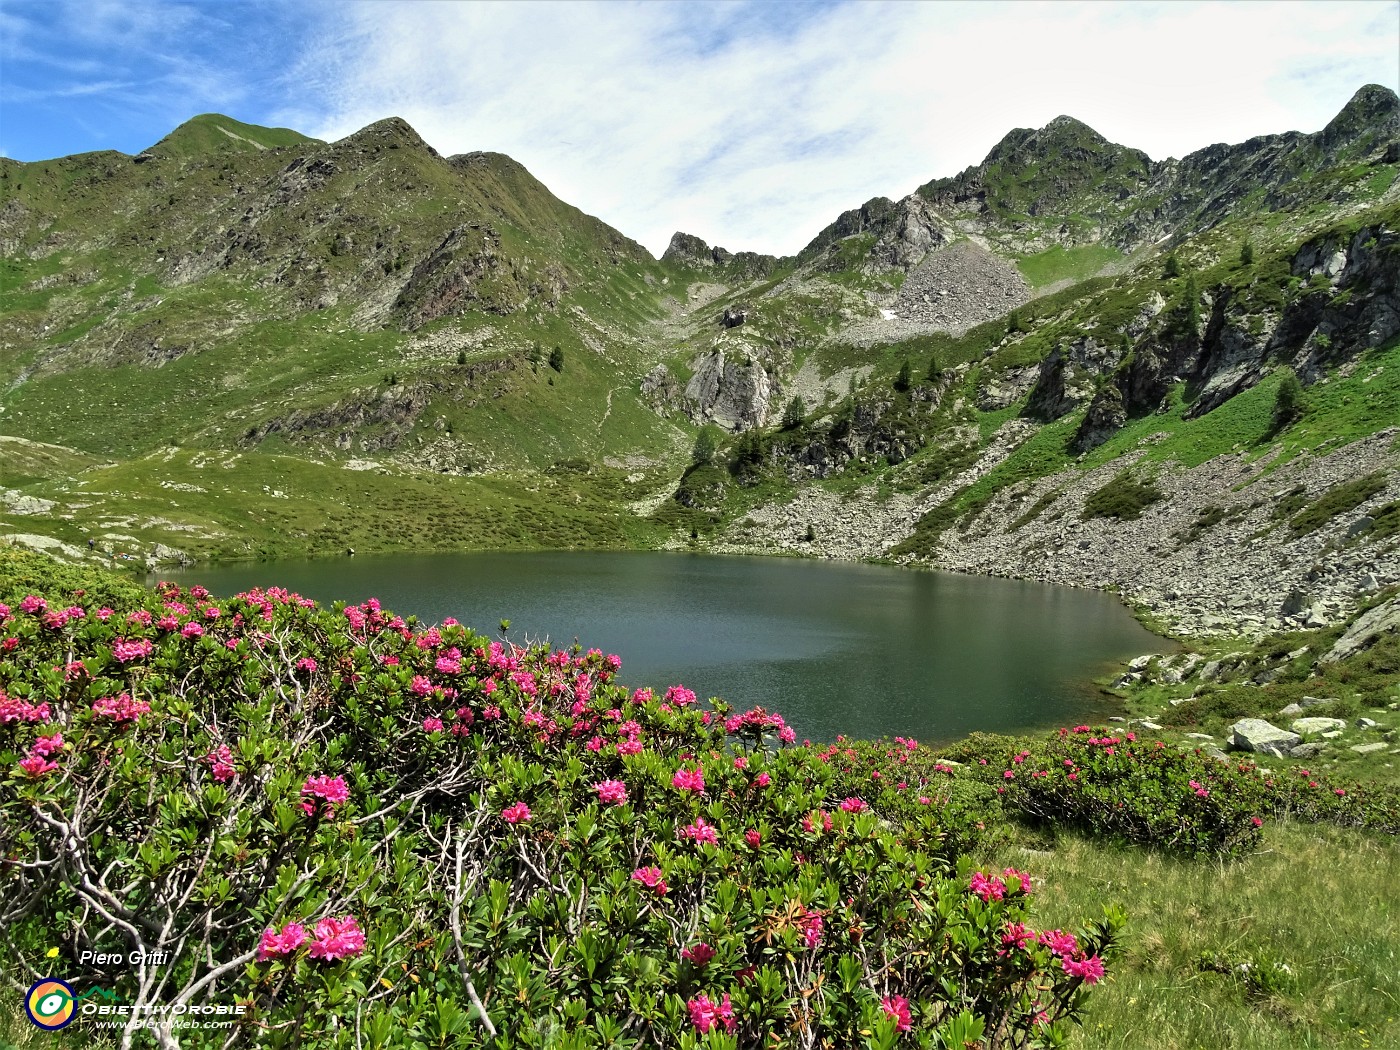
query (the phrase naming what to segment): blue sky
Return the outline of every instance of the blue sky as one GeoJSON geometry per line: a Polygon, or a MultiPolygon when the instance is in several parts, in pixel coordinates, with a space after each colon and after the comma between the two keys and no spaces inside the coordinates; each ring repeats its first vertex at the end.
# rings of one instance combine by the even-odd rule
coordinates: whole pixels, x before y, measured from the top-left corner
{"type": "Polygon", "coordinates": [[[1400,89],[1400,4],[1389,0],[1318,3],[747,3],[482,3],[333,0],[4,0],[0,5],[0,153],[26,161],[106,147],[136,153],[192,115],[210,111],[332,139],[387,115],[401,115],[443,153],[496,149],[520,160],[561,197],[606,220],[659,254],[673,230],[683,229],[735,250],[794,252],[839,212],[877,195],[900,197],[921,183],[976,163],[1011,127],[1039,127],[1062,112],[1077,116],[1110,138],[1160,158],[1268,132],[1318,129],[1367,81],[1400,89]]]}

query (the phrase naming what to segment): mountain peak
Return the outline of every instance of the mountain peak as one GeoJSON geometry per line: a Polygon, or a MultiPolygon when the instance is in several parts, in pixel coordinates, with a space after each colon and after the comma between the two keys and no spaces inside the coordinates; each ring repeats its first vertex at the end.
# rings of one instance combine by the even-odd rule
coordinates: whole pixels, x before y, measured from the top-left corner
{"type": "Polygon", "coordinates": [[[1323,149],[1332,150],[1354,146],[1361,152],[1369,152],[1372,148],[1393,141],[1400,136],[1400,98],[1389,88],[1376,84],[1366,84],[1358,90],[1320,134],[1323,149]]]}
{"type": "Polygon", "coordinates": [[[394,149],[405,148],[425,151],[435,157],[439,155],[435,149],[427,143],[407,121],[397,116],[392,116],[374,122],[337,141],[338,146],[354,146],[364,149],[394,149]]]}
{"type": "Polygon", "coordinates": [[[191,118],[180,125],[149,149],[154,154],[186,158],[231,152],[240,153],[261,152],[273,148],[320,142],[288,128],[274,128],[245,123],[223,114],[205,113],[191,118]]]}

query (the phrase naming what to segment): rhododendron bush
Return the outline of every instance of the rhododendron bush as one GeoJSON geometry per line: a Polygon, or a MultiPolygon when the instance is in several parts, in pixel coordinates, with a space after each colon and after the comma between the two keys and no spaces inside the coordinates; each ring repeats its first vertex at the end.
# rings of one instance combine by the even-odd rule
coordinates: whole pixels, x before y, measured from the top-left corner
{"type": "MultiPolygon", "coordinates": [[[[0,576],[0,925],[6,982],[18,990],[47,975],[114,988],[128,1005],[245,1002],[248,1011],[227,1031],[156,1027],[159,1045],[372,1046],[1052,1046],[1063,1040],[1087,987],[1100,981],[1120,916],[1112,911],[1072,932],[1033,927],[1034,874],[977,867],[959,853],[968,833],[937,783],[898,782],[900,763],[890,761],[885,784],[860,784],[768,711],[737,712],[685,690],[624,690],[616,656],[487,640],[453,621],[430,627],[368,603],[327,609],[278,588],[221,598],[173,586],[99,607],[69,586],[30,590],[0,576]],[[77,965],[81,951],[170,953],[171,962],[98,972],[77,965]]],[[[130,1024],[121,1045],[150,1040],[130,1024]]]]}

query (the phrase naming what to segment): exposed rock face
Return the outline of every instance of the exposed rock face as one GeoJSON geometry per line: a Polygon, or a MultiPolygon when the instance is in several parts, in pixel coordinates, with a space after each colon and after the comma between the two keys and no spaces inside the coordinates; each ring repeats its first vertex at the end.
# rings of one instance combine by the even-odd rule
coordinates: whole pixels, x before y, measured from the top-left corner
{"type": "Polygon", "coordinates": [[[1001,316],[1030,298],[1029,288],[1015,267],[970,240],[963,240],[925,255],[904,281],[893,309],[902,320],[924,322],[944,331],[959,333],[985,321],[1001,316]]]}
{"type": "Polygon", "coordinates": [[[757,279],[772,273],[778,262],[777,257],[751,252],[733,253],[719,246],[711,247],[702,239],[697,236],[677,231],[672,237],[668,247],[661,257],[662,263],[706,269],[715,269],[723,276],[733,279],[757,279]]]}
{"type": "Polygon", "coordinates": [[[955,239],[956,232],[946,218],[942,216],[925,200],[912,195],[899,202],[873,248],[870,254],[879,265],[908,271],[923,261],[928,254],[955,239]]]}
{"type": "Polygon", "coordinates": [[[667,415],[677,402],[681,393],[681,388],[677,380],[664,363],[658,363],[641,379],[640,390],[643,399],[647,405],[660,414],[667,415]]]}
{"type": "Polygon", "coordinates": [[[1320,662],[1331,663],[1344,659],[1366,648],[1383,635],[1400,629],[1400,599],[1393,599],[1372,609],[1358,618],[1326,654],[1322,656],[1320,662]]]}
{"type": "Polygon", "coordinates": [[[740,305],[726,307],[720,321],[725,328],[733,328],[743,325],[747,319],[747,308],[740,305]]]}
{"type": "Polygon", "coordinates": [[[391,450],[400,446],[433,400],[444,397],[473,404],[482,396],[501,396],[507,375],[518,366],[515,358],[485,360],[384,389],[356,394],[326,406],[309,409],[296,409],[247,429],[241,443],[254,446],[275,433],[295,444],[322,442],[344,449],[357,448],[363,451],[391,450]]]}
{"type": "Polygon", "coordinates": [[[1039,374],[1039,366],[1029,365],[1007,369],[987,379],[979,391],[977,405],[981,411],[996,411],[1007,407],[1019,401],[1031,388],[1039,374]]]}
{"type": "Polygon", "coordinates": [[[1104,386],[1094,397],[1078,430],[1072,446],[1075,451],[1080,453],[1088,451],[1101,445],[1126,423],[1127,415],[1121,394],[1116,386],[1110,383],[1104,386]]]}
{"type": "Polygon", "coordinates": [[[764,425],[768,417],[770,401],[778,394],[777,384],[760,362],[741,346],[721,344],[692,360],[693,374],[685,389],[684,402],[687,413],[694,422],[713,422],[729,430],[740,431],[764,425]]]}
{"type": "Polygon", "coordinates": [[[1070,343],[1056,348],[1041,363],[1034,387],[1023,411],[1022,415],[1048,422],[1067,414],[1094,396],[1098,377],[1112,372],[1119,364],[1123,355],[1121,348],[1105,346],[1090,336],[1081,336],[1070,343]]]}
{"type": "Polygon", "coordinates": [[[413,331],[442,316],[461,313],[468,309],[478,309],[498,314],[508,314],[521,305],[527,297],[511,260],[501,257],[499,236],[494,229],[473,223],[453,229],[435,250],[416,267],[394,306],[402,313],[404,328],[413,331]]]}

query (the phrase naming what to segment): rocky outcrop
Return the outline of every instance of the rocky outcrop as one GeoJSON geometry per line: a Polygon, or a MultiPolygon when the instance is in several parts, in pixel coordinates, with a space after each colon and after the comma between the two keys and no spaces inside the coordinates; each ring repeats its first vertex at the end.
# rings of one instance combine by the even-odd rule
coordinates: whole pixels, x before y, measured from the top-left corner
{"type": "MultiPolygon", "coordinates": [[[[524,304],[528,296],[514,261],[500,252],[500,236],[495,229],[475,222],[453,229],[431,254],[416,266],[394,305],[405,329],[413,331],[438,318],[472,309],[498,314],[509,314],[524,304]]],[[[557,290],[552,296],[555,306],[562,290],[557,290]]]]}
{"type": "Polygon", "coordinates": [[[711,350],[698,356],[690,362],[693,373],[684,391],[683,402],[688,416],[697,423],[712,422],[732,431],[740,431],[766,425],[770,404],[779,392],[778,384],[758,359],[741,345],[721,343],[711,350]]]}
{"type": "Polygon", "coordinates": [[[677,266],[717,271],[717,275],[733,280],[753,280],[768,276],[777,267],[778,259],[774,256],[750,252],[733,253],[719,246],[712,247],[699,237],[678,231],[673,236],[661,258],[661,262],[677,266]]]}
{"type": "Polygon", "coordinates": [[[985,379],[978,391],[977,406],[981,411],[988,412],[1003,409],[1021,400],[1033,386],[1039,374],[1039,366],[1029,365],[1006,369],[985,379]]]}
{"type": "Polygon", "coordinates": [[[1333,663],[1347,658],[1368,647],[1383,635],[1400,629],[1400,599],[1393,599],[1370,610],[1355,620],[1345,633],[1321,659],[1321,663],[1333,663]]]}
{"type": "Polygon", "coordinates": [[[1024,416],[1046,422],[1052,421],[1070,412],[1094,396],[1101,377],[1112,372],[1122,360],[1124,351],[1121,347],[1106,346],[1091,336],[1081,336],[1056,348],[1041,362],[1034,386],[1022,412],[1024,416]]]}
{"type": "Polygon", "coordinates": [[[640,391],[642,399],[652,410],[665,417],[677,403],[681,394],[681,388],[677,380],[664,363],[659,363],[644,375],[640,384],[640,391]]]}
{"type": "Polygon", "coordinates": [[[1086,452],[1101,445],[1126,423],[1127,415],[1121,393],[1113,383],[1107,383],[1094,396],[1072,443],[1073,450],[1078,453],[1086,452]]]}
{"type": "Polygon", "coordinates": [[[329,405],[296,409],[247,428],[242,437],[242,445],[255,445],[275,434],[294,444],[322,443],[344,450],[376,451],[397,449],[409,435],[414,426],[435,399],[446,398],[473,407],[482,397],[499,397],[504,392],[508,374],[519,366],[515,358],[500,358],[455,367],[379,390],[359,392],[329,405]]]}

